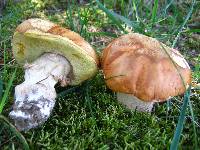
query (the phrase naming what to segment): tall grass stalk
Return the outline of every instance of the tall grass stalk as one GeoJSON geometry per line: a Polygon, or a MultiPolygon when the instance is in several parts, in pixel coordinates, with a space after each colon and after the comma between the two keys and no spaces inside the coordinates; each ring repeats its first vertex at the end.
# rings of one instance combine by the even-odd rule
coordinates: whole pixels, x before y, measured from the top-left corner
{"type": "Polygon", "coordinates": [[[172,140],[172,142],[170,146],[170,150],[174,150],[178,149],[178,146],[180,138],[183,128],[185,120],[185,116],[187,108],[187,107],[190,97],[191,85],[187,90],[184,95],[184,99],[180,114],[178,122],[174,136],[172,140]]]}
{"type": "Polygon", "coordinates": [[[1,78],[0,79],[0,100],[2,98],[3,92],[3,82],[1,78]]]}
{"type": "Polygon", "coordinates": [[[196,0],[193,0],[192,3],[192,4],[188,13],[185,19],[184,20],[184,21],[179,28],[175,39],[173,42],[172,47],[174,48],[181,34],[183,29],[191,16],[194,8],[194,6],[196,2],[196,0]]]}
{"type": "Polygon", "coordinates": [[[164,9],[164,15],[168,14],[167,13],[168,8],[170,7],[174,0],[171,0],[166,6],[164,9]]]}
{"type": "Polygon", "coordinates": [[[199,149],[198,148],[197,138],[196,127],[196,123],[194,114],[192,104],[189,98],[189,105],[191,117],[193,124],[194,136],[195,150],[199,149]]]}
{"type": "Polygon", "coordinates": [[[134,11],[136,15],[136,19],[138,23],[140,19],[138,14],[138,10],[137,9],[135,0],[132,1],[133,9],[134,10],[133,13],[134,11]]]}
{"type": "Polygon", "coordinates": [[[6,103],[6,101],[9,96],[9,92],[11,88],[11,87],[16,75],[17,68],[15,68],[14,72],[13,72],[11,77],[9,81],[4,94],[3,93],[3,97],[0,102],[0,114],[1,114],[6,103]]]}
{"type": "Polygon", "coordinates": [[[151,20],[152,26],[153,26],[156,20],[157,13],[158,7],[158,3],[159,1],[158,0],[154,0],[154,4],[152,14],[151,20]]]}

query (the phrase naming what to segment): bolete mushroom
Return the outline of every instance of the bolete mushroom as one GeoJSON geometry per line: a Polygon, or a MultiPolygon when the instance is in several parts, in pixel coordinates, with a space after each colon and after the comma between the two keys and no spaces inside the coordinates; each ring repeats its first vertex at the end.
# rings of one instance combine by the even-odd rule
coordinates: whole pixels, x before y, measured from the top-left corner
{"type": "Polygon", "coordinates": [[[124,35],[118,38],[113,41],[103,50],[102,65],[106,83],[108,87],[117,93],[117,100],[127,107],[131,109],[136,109],[142,111],[151,112],[154,102],[162,102],[168,99],[173,96],[179,95],[184,93],[188,85],[191,81],[191,73],[190,68],[188,64],[182,55],[176,50],[168,47],[162,43],[153,38],[141,34],[135,33],[124,35]]]}
{"type": "Polygon", "coordinates": [[[22,84],[15,86],[15,102],[12,110],[9,115],[14,121],[16,127],[20,130],[27,130],[36,127],[45,122],[50,115],[55,103],[56,93],[54,86],[59,81],[61,86],[73,85],[77,85],[95,75],[98,69],[98,59],[96,54],[92,47],[78,34],[74,32],[59,26],[49,21],[36,18],[26,20],[17,27],[13,37],[13,53],[17,62],[25,68],[25,80],[22,84]]]}

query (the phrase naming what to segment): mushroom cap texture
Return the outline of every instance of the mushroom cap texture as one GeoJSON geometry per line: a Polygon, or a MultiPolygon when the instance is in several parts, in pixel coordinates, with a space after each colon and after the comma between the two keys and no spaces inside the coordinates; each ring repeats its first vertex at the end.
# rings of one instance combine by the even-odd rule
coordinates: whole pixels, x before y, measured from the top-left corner
{"type": "Polygon", "coordinates": [[[191,81],[191,73],[190,68],[188,64],[182,55],[176,50],[168,47],[162,43],[155,39],[147,36],[136,33],[132,33],[130,34],[124,35],[114,40],[103,50],[102,65],[106,83],[109,88],[116,92],[120,92],[130,94],[132,94],[142,100],[147,102],[156,101],[160,102],[164,101],[172,96],[176,96],[185,92],[186,88],[191,81]]]}
{"type": "Polygon", "coordinates": [[[36,18],[32,18],[34,19],[29,19],[24,21],[17,27],[13,37],[13,54],[16,60],[19,64],[23,65],[27,62],[30,63],[37,59],[38,57],[47,52],[59,54],[66,57],[70,63],[73,69],[71,77],[72,78],[71,85],[76,85],[89,78],[95,75],[98,69],[98,58],[94,50],[89,43],[84,40],[80,35],[68,29],[64,28],[49,21],[36,18]]]}

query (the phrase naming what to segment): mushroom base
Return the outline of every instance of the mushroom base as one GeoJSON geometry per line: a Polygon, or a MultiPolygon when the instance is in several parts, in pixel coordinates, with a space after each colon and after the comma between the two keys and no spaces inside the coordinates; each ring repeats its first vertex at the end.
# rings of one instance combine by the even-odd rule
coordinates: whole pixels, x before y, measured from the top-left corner
{"type": "Polygon", "coordinates": [[[13,119],[16,126],[18,130],[22,131],[37,127],[39,125],[45,122],[49,117],[55,104],[56,94],[55,87],[54,89],[55,84],[59,81],[63,86],[68,84],[69,80],[66,76],[70,73],[71,67],[69,63],[66,58],[60,55],[50,53],[46,53],[39,58],[31,64],[27,64],[24,66],[25,70],[25,80],[22,84],[15,86],[15,102],[13,106],[13,110],[10,112],[9,116],[13,119]]]}
{"type": "Polygon", "coordinates": [[[137,110],[143,112],[151,112],[153,107],[154,102],[146,102],[142,101],[136,97],[130,94],[120,93],[118,91],[117,96],[117,100],[128,108],[132,110],[137,110]]]}

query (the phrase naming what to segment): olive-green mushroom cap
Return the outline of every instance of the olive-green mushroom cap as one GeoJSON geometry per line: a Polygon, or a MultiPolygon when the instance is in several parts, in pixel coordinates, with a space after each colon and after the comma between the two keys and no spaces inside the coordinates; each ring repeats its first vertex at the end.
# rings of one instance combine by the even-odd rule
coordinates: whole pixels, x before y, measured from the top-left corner
{"type": "Polygon", "coordinates": [[[24,65],[26,63],[31,63],[43,54],[46,53],[54,53],[59,54],[66,57],[66,58],[70,63],[72,67],[72,72],[73,76],[72,80],[70,84],[75,85],[79,84],[95,75],[98,69],[98,59],[96,54],[93,48],[78,34],[72,31],[65,28],[59,26],[49,21],[36,18],[32,19],[29,19],[20,24],[17,28],[14,34],[13,39],[13,54],[16,60],[20,65],[24,65]]]}

